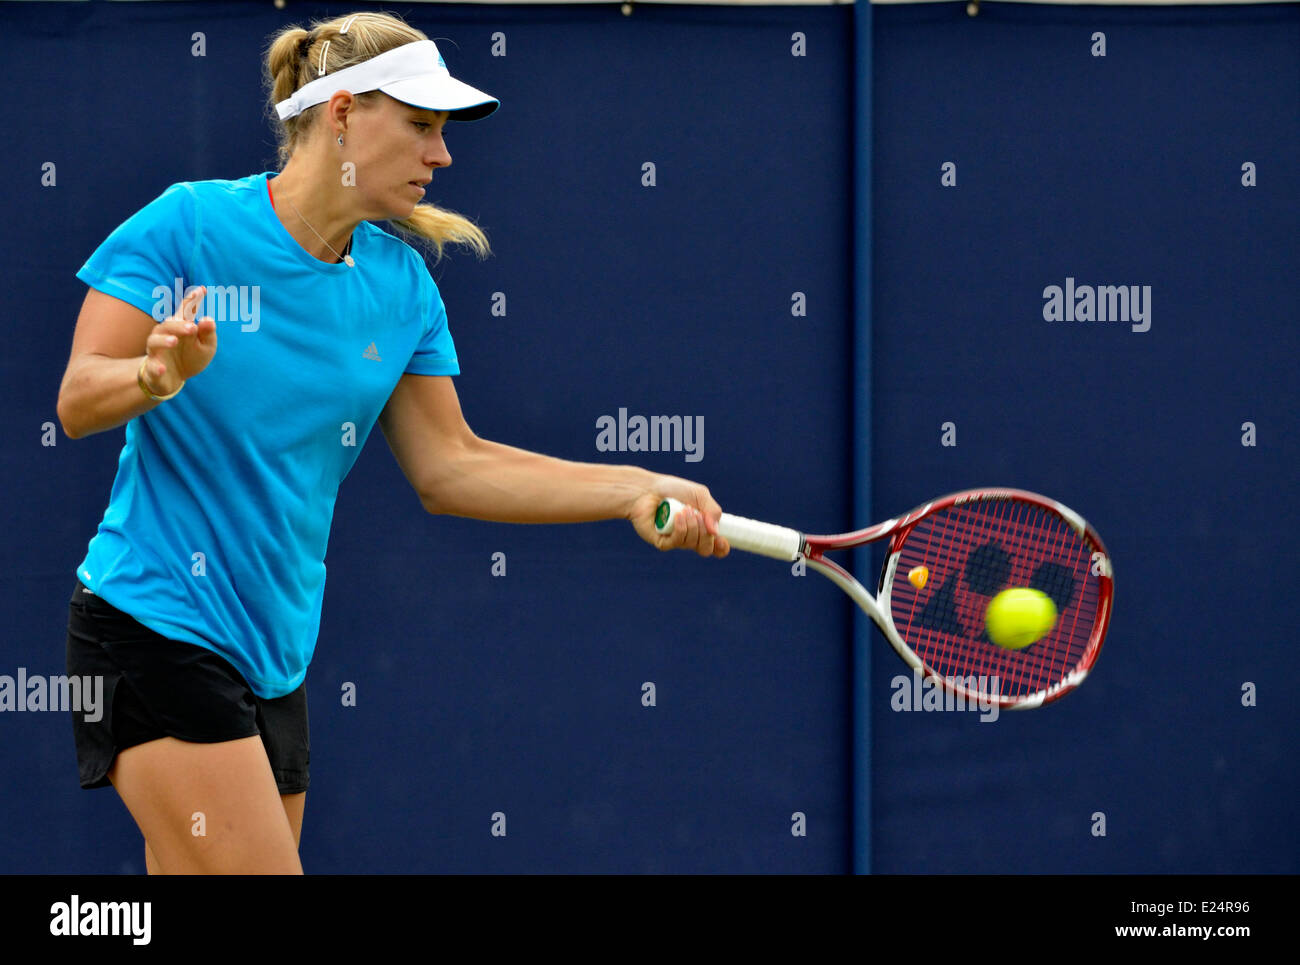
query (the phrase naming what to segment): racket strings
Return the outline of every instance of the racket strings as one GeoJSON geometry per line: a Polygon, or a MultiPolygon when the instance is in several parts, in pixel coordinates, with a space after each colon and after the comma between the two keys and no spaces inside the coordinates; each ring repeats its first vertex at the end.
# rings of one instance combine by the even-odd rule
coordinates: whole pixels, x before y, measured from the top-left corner
{"type": "Polygon", "coordinates": [[[933,672],[944,678],[985,679],[977,689],[993,691],[990,678],[997,677],[997,694],[1015,698],[1039,692],[1064,679],[1083,659],[1095,624],[1099,597],[1098,581],[1091,576],[1092,549],[1062,517],[1025,500],[1006,499],[954,505],[920,520],[904,537],[891,591],[891,616],[901,637],[933,672]],[[1041,639],[1020,651],[994,645],[985,628],[985,614],[992,597],[1011,586],[1038,589],[1052,599],[1059,615],[1052,629],[1041,639]],[[931,575],[921,590],[903,576],[917,566],[925,566],[931,575]]]}

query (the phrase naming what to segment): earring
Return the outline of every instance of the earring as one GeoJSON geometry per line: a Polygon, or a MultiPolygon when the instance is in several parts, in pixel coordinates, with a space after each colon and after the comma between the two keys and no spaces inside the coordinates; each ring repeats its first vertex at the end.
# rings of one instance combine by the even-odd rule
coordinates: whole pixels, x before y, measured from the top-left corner
{"type": "Polygon", "coordinates": [[[339,145],[339,146],[343,146],[343,138],[341,134],[338,137],[337,141],[339,145]]]}

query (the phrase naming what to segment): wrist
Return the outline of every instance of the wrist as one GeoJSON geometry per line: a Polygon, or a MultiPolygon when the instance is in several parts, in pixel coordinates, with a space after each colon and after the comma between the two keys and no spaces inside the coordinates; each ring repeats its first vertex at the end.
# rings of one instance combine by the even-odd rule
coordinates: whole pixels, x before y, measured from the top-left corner
{"type": "Polygon", "coordinates": [[[659,475],[643,468],[635,466],[625,466],[628,473],[629,496],[623,507],[624,518],[631,520],[635,517],[637,504],[648,494],[658,495],[659,489],[659,475]]]}

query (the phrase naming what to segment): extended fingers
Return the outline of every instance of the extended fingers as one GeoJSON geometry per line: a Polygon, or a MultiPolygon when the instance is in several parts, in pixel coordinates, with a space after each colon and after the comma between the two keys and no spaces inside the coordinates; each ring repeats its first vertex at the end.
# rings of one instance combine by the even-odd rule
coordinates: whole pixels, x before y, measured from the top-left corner
{"type": "Polygon", "coordinates": [[[163,327],[172,323],[161,323],[149,336],[146,343],[147,351],[152,354],[175,347],[178,343],[180,337],[187,333],[183,331],[178,332],[174,329],[167,329],[163,327]]]}
{"type": "Polygon", "coordinates": [[[206,287],[198,286],[184,296],[179,310],[174,317],[186,322],[193,322],[199,307],[206,294],[206,287]]]}
{"type": "Polygon", "coordinates": [[[210,317],[204,316],[192,321],[187,321],[176,317],[172,317],[156,325],[154,330],[147,339],[147,348],[152,352],[176,347],[182,338],[192,338],[197,337],[200,342],[206,342],[215,334],[216,322],[210,317]]]}

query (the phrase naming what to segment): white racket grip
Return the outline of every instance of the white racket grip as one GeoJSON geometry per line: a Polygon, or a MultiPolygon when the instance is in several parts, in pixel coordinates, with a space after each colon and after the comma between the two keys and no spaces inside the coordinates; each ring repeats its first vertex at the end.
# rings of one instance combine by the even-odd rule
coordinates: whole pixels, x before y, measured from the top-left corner
{"type": "MultiPolygon", "coordinates": [[[[799,556],[803,543],[803,535],[795,530],[723,512],[719,521],[719,533],[735,548],[751,553],[792,562],[799,556]]],[[[669,497],[662,502],[656,515],[656,528],[661,533],[670,534],[683,505],[680,501],[669,497]]]]}

